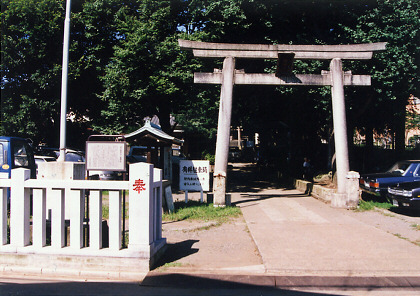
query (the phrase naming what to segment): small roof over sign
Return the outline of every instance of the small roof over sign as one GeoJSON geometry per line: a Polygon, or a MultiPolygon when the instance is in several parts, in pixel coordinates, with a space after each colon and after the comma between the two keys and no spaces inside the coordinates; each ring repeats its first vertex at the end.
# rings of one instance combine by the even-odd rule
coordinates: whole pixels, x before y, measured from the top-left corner
{"type": "Polygon", "coordinates": [[[184,141],[171,136],[166,133],[157,125],[152,123],[148,120],[143,127],[129,134],[123,136],[128,140],[126,141],[135,140],[148,142],[143,144],[155,145],[162,146],[175,144],[182,145],[184,141]]]}

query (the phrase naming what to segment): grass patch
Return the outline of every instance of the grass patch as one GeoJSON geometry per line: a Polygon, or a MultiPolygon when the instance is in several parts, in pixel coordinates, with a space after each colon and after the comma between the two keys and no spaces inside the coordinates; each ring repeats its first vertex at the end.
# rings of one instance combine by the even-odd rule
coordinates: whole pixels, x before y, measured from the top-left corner
{"type": "Polygon", "coordinates": [[[166,263],[161,267],[164,268],[177,267],[181,267],[182,265],[182,263],[176,262],[168,262],[170,263],[166,263]]]}
{"type": "Polygon", "coordinates": [[[109,205],[107,204],[103,204],[102,207],[102,215],[104,219],[108,220],[109,218],[109,205]]]}
{"type": "Polygon", "coordinates": [[[173,203],[175,208],[174,213],[164,213],[162,217],[164,221],[177,221],[188,220],[211,221],[215,221],[221,223],[228,221],[230,218],[237,217],[242,213],[239,208],[230,206],[222,207],[214,207],[213,204],[208,204],[202,203],[195,201],[189,201],[188,203],[180,202],[173,203]]]}
{"type": "Polygon", "coordinates": [[[375,210],[375,208],[385,209],[389,209],[393,207],[394,206],[390,203],[386,202],[368,201],[360,200],[359,205],[357,209],[357,211],[366,211],[375,210]]]}
{"type": "Polygon", "coordinates": [[[420,232],[420,224],[413,224],[411,225],[415,230],[419,230],[420,232]]]}

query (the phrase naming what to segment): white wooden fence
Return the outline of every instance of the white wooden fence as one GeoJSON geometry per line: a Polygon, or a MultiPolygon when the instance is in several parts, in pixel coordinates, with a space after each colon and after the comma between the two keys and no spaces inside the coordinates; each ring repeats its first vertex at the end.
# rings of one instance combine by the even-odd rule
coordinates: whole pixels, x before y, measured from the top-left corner
{"type": "Polygon", "coordinates": [[[160,169],[154,169],[153,165],[144,163],[131,164],[129,171],[129,181],[68,180],[29,179],[30,174],[29,170],[21,168],[13,170],[11,179],[0,179],[0,254],[19,254],[79,256],[141,258],[151,259],[167,241],[162,236],[162,173],[160,169]],[[109,248],[102,247],[102,218],[102,191],[109,191],[109,248]],[[129,192],[128,226],[129,232],[128,248],[122,248],[122,193],[125,189],[129,192]],[[70,214],[70,239],[69,246],[65,245],[65,203],[71,206],[67,210],[70,214]],[[51,211],[51,243],[47,246],[47,198],[51,211]],[[88,229],[88,247],[84,247],[84,237],[85,211],[89,212],[88,229]],[[89,208],[85,210],[85,200],[87,192],[89,197],[89,208]],[[32,216],[30,212],[31,203],[32,194],[32,216]],[[7,195],[10,187],[10,201],[7,195]],[[70,198],[70,202],[64,202],[70,198]]]}

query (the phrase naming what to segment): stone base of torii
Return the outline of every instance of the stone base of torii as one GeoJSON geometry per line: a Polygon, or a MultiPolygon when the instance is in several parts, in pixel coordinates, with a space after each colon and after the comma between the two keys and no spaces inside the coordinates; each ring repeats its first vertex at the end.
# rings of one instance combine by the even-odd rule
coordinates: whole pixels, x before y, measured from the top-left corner
{"type": "Polygon", "coordinates": [[[230,132],[232,105],[233,85],[239,84],[279,85],[292,86],[304,85],[323,86],[331,86],[335,148],[337,176],[337,193],[333,196],[332,205],[336,207],[349,207],[354,205],[358,197],[348,185],[354,184],[354,180],[349,180],[349,176],[356,175],[349,172],[349,166],[344,86],[367,86],[371,84],[369,75],[353,75],[349,72],[342,72],[342,59],[358,60],[363,59],[371,59],[374,51],[386,50],[386,43],[355,44],[347,45],[277,45],[213,43],[179,40],[180,48],[192,50],[195,57],[224,58],[223,69],[212,73],[194,73],[194,83],[200,83],[221,84],[221,90],[218,123],[213,189],[215,206],[222,206],[226,204],[226,183],[230,132]],[[255,73],[245,73],[241,71],[235,70],[235,58],[270,59],[278,59],[277,74],[255,73]],[[330,59],[330,71],[324,71],[320,74],[292,74],[293,59],[330,59]]]}

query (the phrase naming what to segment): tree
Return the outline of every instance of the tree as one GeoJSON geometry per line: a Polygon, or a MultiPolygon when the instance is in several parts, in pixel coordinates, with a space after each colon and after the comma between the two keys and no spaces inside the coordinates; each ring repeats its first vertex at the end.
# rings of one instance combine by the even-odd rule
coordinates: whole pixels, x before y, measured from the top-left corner
{"type": "Polygon", "coordinates": [[[101,100],[106,104],[101,113],[102,117],[96,121],[95,127],[105,133],[117,133],[126,132],[138,128],[143,122],[143,117],[158,114],[163,130],[170,132],[169,119],[175,103],[183,100],[183,94],[180,90],[186,87],[186,79],[191,78],[192,73],[183,71],[188,65],[185,54],[180,53],[177,43],[178,18],[182,9],[183,1],[138,1],[135,15],[126,15],[118,24],[121,37],[117,46],[114,47],[114,54],[107,67],[103,80],[105,89],[101,96],[101,100]]]}
{"type": "Polygon", "coordinates": [[[60,93],[61,61],[61,50],[56,50],[62,42],[63,7],[61,1],[49,0],[33,1],[2,0],[1,20],[2,24],[2,42],[1,119],[0,133],[4,135],[11,135],[27,137],[33,137],[35,141],[40,140],[50,140],[55,133],[58,121],[57,112],[60,93]]]}
{"type": "MultiPolygon", "coordinates": [[[[386,51],[377,54],[373,60],[365,66],[359,67],[365,69],[369,68],[372,76],[373,85],[373,92],[368,95],[369,105],[364,108],[365,112],[360,114],[358,118],[362,120],[366,126],[375,127],[379,129],[388,126],[395,132],[396,156],[401,155],[404,150],[404,143],[405,109],[410,95],[418,93],[419,78],[418,69],[420,48],[419,47],[420,21],[418,17],[420,9],[420,2],[413,0],[399,0],[395,1],[377,0],[377,6],[365,11],[357,17],[357,26],[349,26],[344,28],[350,39],[360,43],[373,42],[388,42],[386,51]]],[[[364,106],[363,102],[358,101],[358,106],[364,106]]]]}

